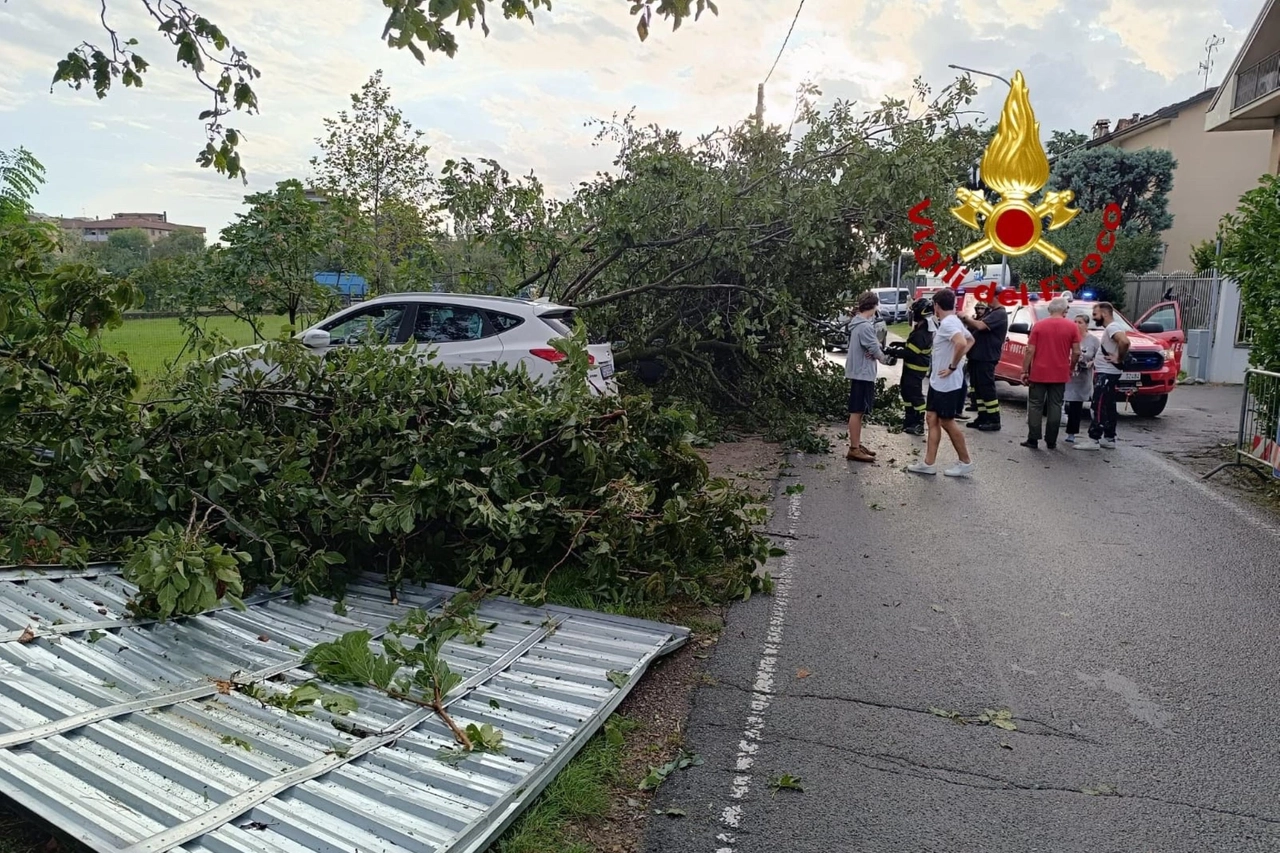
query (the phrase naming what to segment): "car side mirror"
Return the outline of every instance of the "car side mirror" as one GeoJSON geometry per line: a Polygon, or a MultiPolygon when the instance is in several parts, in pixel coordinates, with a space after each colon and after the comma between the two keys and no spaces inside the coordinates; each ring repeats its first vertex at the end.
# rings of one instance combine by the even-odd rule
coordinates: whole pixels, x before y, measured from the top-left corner
{"type": "Polygon", "coordinates": [[[1010,333],[1023,334],[1030,334],[1030,326],[1026,323],[1016,323],[1009,326],[1008,330],[1010,333]]]}
{"type": "Polygon", "coordinates": [[[1138,330],[1143,333],[1148,334],[1156,334],[1163,333],[1165,330],[1162,324],[1158,322],[1147,322],[1139,325],[1138,330]]]}
{"type": "Polygon", "coordinates": [[[331,339],[329,332],[322,329],[312,329],[303,333],[301,340],[302,344],[307,347],[317,349],[330,347],[331,339]]]}

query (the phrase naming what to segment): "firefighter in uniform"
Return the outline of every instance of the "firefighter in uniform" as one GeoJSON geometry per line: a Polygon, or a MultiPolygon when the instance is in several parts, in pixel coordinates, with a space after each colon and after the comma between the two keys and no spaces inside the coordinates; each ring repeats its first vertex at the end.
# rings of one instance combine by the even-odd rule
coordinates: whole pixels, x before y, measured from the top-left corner
{"type": "Polygon", "coordinates": [[[913,328],[905,342],[896,342],[888,347],[888,352],[901,358],[903,367],[900,383],[900,392],[905,405],[904,422],[904,432],[916,435],[924,435],[926,401],[923,388],[930,369],[933,332],[929,327],[928,318],[932,312],[932,301],[926,298],[918,299],[911,305],[910,316],[913,328]]]}
{"type": "MultiPolygon", "coordinates": [[[[966,426],[983,431],[999,431],[1001,427],[999,402],[996,394],[995,383],[996,366],[1000,359],[1008,328],[1008,312],[997,300],[993,291],[987,304],[977,304],[974,317],[962,316],[961,320],[975,338],[975,342],[968,356],[968,366],[979,417],[966,426]]],[[[993,290],[1004,291],[1002,286],[993,290]]],[[[1013,280],[1018,280],[1015,273],[1013,280]]]]}

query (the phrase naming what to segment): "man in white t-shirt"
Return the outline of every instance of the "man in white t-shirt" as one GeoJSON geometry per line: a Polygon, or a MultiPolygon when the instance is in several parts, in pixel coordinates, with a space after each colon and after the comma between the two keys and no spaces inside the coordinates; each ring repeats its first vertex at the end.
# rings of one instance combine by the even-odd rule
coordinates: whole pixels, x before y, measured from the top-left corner
{"type": "Polygon", "coordinates": [[[944,288],[933,295],[934,313],[938,323],[933,342],[929,388],[926,406],[928,433],[925,459],[907,466],[910,472],[931,475],[938,473],[935,465],[942,432],[946,432],[959,458],[959,463],[943,472],[948,477],[969,477],[974,467],[968,451],[963,433],[956,424],[956,419],[964,410],[966,399],[964,375],[965,357],[974,344],[974,337],[955,314],[955,291],[944,288]]]}
{"type": "Polygon", "coordinates": [[[1090,441],[1076,443],[1076,449],[1090,451],[1115,448],[1117,416],[1118,384],[1130,347],[1125,324],[1116,320],[1113,304],[1100,302],[1093,305],[1092,314],[1095,325],[1104,329],[1094,364],[1093,399],[1091,424],[1088,432],[1090,441]]]}

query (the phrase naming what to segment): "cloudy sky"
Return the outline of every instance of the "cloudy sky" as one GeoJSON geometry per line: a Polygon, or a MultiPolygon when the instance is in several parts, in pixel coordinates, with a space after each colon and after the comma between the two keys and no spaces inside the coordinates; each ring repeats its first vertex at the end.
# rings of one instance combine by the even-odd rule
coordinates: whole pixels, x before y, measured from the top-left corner
{"type": "MultiPolygon", "coordinates": [[[[554,11],[538,13],[535,26],[493,19],[491,37],[463,31],[457,58],[429,55],[425,66],[379,42],[384,17],[378,0],[187,0],[245,49],[264,75],[257,85],[262,114],[234,121],[243,132],[249,187],[195,166],[194,156],[205,140],[196,116],[208,103],[190,77],[168,59],[169,48],[142,14],[140,0],[108,0],[109,19],[154,65],[142,90],[116,90],[106,99],[49,84],[56,61],[81,40],[102,41],[98,0],[6,0],[0,4],[0,150],[25,145],[47,166],[49,180],[36,205],[43,213],[107,217],[115,211],[167,211],[172,221],[219,230],[242,208],[242,197],[290,177],[306,178],[322,119],[349,105],[349,96],[380,67],[397,103],[415,125],[427,132],[436,164],[448,157],[495,157],[514,173],[536,172],[555,193],[568,193],[576,182],[609,165],[612,151],[595,147],[587,121],[636,108],[638,118],[697,133],[740,121],[754,109],[756,86],[768,73],[796,10],[797,0],[719,0],[720,13],[675,32],[656,26],[646,45],[637,40],[627,0],[554,0],[554,11]]],[[[905,95],[917,74],[939,89],[954,77],[948,62],[1009,75],[1024,71],[1044,136],[1054,129],[1088,130],[1096,119],[1147,113],[1200,91],[1205,39],[1214,33],[1226,41],[1216,53],[1211,85],[1221,81],[1263,0],[927,0],[808,0],[766,92],[766,118],[786,125],[793,113],[796,86],[809,79],[832,98],[874,102],[887,94],[905,95]]],[[[976,105],[994,120],[1006,91],[1001,83],[977,77],[982,93],[976,105]]]]}

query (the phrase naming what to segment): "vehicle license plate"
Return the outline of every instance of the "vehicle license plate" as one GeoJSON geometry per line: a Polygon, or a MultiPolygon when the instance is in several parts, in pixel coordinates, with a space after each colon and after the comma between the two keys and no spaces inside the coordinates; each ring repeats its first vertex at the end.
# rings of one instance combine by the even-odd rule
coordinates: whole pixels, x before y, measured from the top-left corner
{"type": "Polygon", "coordinates": [[[615,370],[612,363],[603,363],[601,366],[601,375],[603,379],[610,379],[614,374],[615,370]]]}
{"type": "Polygon", "coordinates": [[[1120,377],[1120,382],[1130,384],[1136,384],[1140,382],[1141,376],[1140,372],[1123,372],[1120,377]]]}

